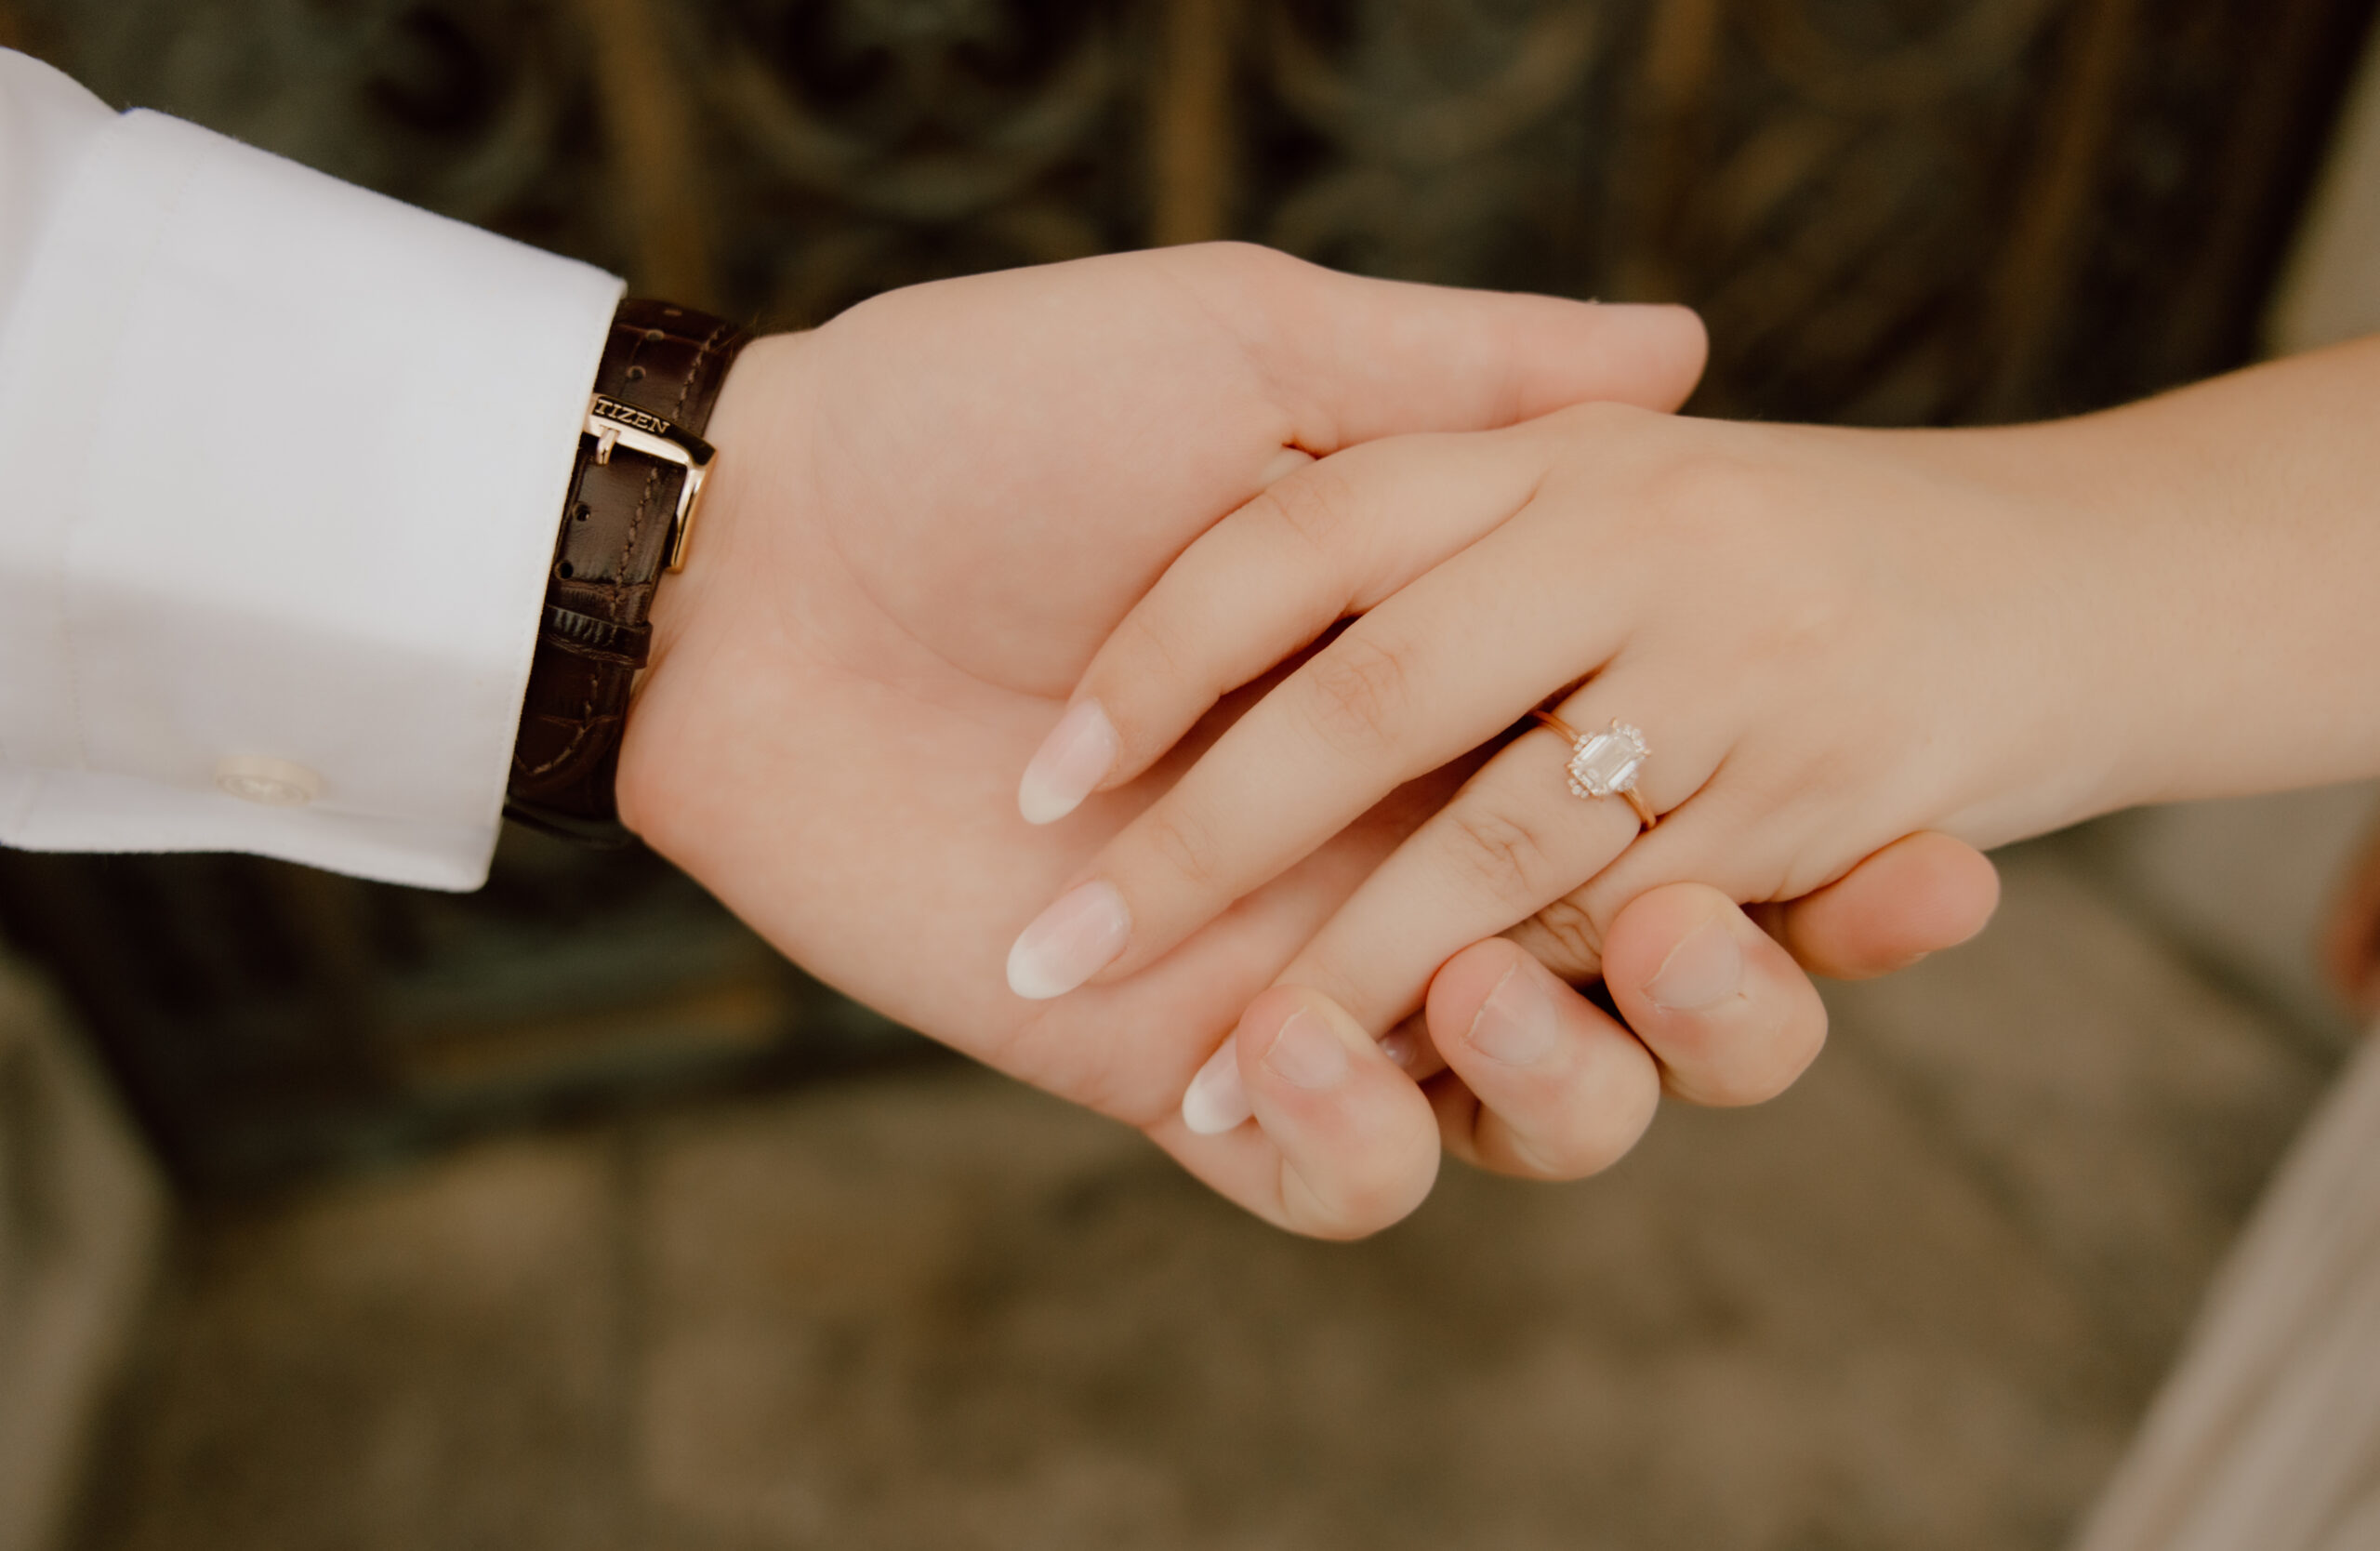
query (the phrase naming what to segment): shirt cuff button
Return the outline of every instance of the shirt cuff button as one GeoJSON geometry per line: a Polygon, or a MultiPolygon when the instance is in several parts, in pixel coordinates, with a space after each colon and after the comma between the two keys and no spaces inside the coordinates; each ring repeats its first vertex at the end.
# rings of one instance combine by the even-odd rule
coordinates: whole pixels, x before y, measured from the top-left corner
{"type": "Polygon", "coordinates": [[[220,761],[214,778],[218,789],[234,798],[266,806],[295,808],[306,805],[322,794],[321,776],[303,766],[278,759],[256,756],[232,756],[220,761]]]}

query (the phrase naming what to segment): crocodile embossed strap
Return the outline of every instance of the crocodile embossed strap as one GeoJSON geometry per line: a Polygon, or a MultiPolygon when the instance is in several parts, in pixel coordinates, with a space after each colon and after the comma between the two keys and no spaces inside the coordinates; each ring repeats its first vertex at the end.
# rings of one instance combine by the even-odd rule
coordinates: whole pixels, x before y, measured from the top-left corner
{"type": "Polygon", "coordinates": [[[621,736],[634,679],[650,651],[649,610],[662,575],[683,564],[713,451],[700,439],[729,368],[749,335],[731,323],[672,304],[630,298],[615,313],[583,431],[555,550],[509,781],[507,815],[537,828],[597,844],[626,844],[629,837],[619,826],[614,790],[621,736]]]}

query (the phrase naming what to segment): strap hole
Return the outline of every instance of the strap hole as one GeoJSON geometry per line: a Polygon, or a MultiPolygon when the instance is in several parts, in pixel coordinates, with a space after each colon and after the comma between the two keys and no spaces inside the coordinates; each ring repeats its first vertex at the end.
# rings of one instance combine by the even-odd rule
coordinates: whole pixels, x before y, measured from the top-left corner
{"type": "Polygon", "coordinates": [[[627,368],[625,375],[628,380],[641,380],[646,375],[644,367],[638,365],[632,365],[627,368]]]}
{"type": "Polygon", "coordinates": [[[666,317],[676,318],[682,315],[681,309],[674,307],[664,307],[663,312],[666,317]]]}
{"type": "Polygon", "coordinates": [[[643,334],[643,338],[646,342],[659,343],[667,338],[665,331],[659,328],[646,328],[643,334]]]}
{"type": "Polygon", "coordinates": [[[558,564],[556,570],[559,577],[564,579],[569,579],[575,575],[575,569],[574,564],[566,560],[558,564]]]}
{"type": "Polygon", "coordinates": [[[574,522],[584,522],[588,520],[591,513],[588,506],[584,503],[574,503],[571,511],[571,517],[574,522]]]}

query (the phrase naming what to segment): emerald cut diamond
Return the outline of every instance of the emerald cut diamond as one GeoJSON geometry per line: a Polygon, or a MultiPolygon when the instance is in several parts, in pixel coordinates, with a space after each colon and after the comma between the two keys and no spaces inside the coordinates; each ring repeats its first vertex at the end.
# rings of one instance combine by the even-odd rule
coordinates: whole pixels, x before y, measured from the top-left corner
{"type": "Polygon", "coordinates": [[[1633,790],[1639,772],[1651,752],[1640,729],[1615,721],[1606,731],[1579,738],[1567,766],[1570,789],[1580,797],[1601,798],[1633,790]]]}

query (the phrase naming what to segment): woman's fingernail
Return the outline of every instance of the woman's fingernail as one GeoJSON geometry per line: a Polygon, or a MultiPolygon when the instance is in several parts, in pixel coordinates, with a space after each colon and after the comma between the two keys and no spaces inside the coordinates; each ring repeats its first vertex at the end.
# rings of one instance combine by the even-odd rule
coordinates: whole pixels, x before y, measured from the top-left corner
{"type": "Polygon", "coordinates": [[[1084,699],[1070,707],[1036,752],[1021,778],[1017,800],[1021,815],[1030,823],[1043,826],[1072,813],[1112,770],[1121,745],[1114,726],[1096,699],[1084,699]]]}
{"type": "Polygon", "coordinates": [[[1064,895],[1022,932],[1008,956],[1006,970],[1009,986],[1017,995],[1031,1000],[1049,1000],[1076,988],[1121,954],[1130,934],[1130,914],[1120,893],[1105,881],[1092,881],[1064,895]]]}
{"type": "Polygon", "coordinates": [[[1238,1069],[1235,1041],[1227,1041],[1196,1074],[1182,1101],[1181,1111],[1185,1126],[1196,1134],[1213,1135],[1229,1132],[1252,1117],[1252,1107],[1238,1069]]]}
{"type": "Polygon", "coordinates": [[[1555,1008],[1536,977],[1526,973],[1526,966],[1516,964],[1504,975],[1480,1007],[1466,1036],[1469,1045],[1498,1063],[1517,1067],[1534,1066],[1554,1049],[1560,1030],[1555,1008]]]}
{"type": "Polygon", "coordinates": [[[1645,991],[1655,1006],[1668,1012],[1705,1011],[1741,992],[1745,962],[1725,911],[1705,921],[1673,948],[1645,991]]]}
{"type": "Polygon", "coordinates": [[[1347,1047],[1318,1014],[1302,1008],[1293,1011],[1276,1032],[1264,1056],[1264,1065],[1276,1075],[1302,1090],[1322,1091],[1337,1086],[1348,1074],[1350,1064],[1347,1047]]]}

